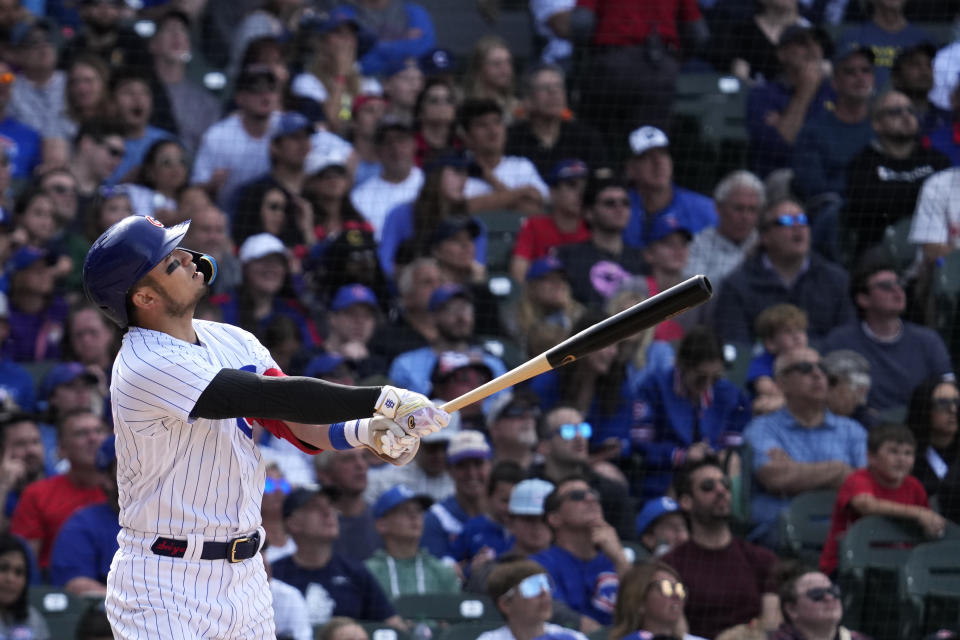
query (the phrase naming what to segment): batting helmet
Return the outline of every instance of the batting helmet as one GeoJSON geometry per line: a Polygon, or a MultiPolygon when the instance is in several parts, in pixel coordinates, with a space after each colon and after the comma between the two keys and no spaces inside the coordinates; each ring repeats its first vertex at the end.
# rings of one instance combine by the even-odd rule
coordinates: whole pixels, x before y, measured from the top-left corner
{"type": "Polygon", "coordinates": [[[83,267],[83,283],[86,294],[101,311],[123,329],[129,324],[126,308],[126,295],[133,286],[175,249],[180,249],[190,254],[199,271],[203,274],[205,284],[211,285],[217,275],[217,265],[214,257],[177,246],[189,228],[190,220],[168,228],[154,218],[134,215],[123,219],[110,227],[94,242],[86,257],[83,267]]]}

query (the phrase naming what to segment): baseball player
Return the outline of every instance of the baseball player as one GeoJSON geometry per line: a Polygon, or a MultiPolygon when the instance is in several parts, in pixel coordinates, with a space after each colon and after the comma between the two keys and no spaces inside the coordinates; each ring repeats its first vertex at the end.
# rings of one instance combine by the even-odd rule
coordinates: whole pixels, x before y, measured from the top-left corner
{"type": "Polygon", "coordinates": [[[266,468],[251,437],[254,422],[306,452],[364,447],[393,464],[405,464],[416,454],[420,437],[445,427],[450,417],[419,394],[392,387],[345,387],[310,378],[285,376],[255,336],[234,326],[193,319],[194,308],[216,276],[216,262],[209,256],[179,247],[190,221],[168,228],[150,217],[130,216],[112,226],[92,246],[82,267],[85,292],[112,321],[127,330],[114,365],[110,390],[115,431],[121,532],[107,581],[106,610],[116,638],[221,639],[275,637],[269,584],[258,552],[264,540],[260,511],[266,468]]]}

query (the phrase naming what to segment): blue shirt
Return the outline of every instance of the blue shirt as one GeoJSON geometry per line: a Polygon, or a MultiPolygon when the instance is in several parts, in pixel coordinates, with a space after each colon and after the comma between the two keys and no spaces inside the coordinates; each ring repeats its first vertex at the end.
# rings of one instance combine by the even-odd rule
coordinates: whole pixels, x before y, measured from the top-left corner
{"type": "Polygon", "coordinates": [[[750,403],[744,392],[732,382],[721,379],[711,388],[709,401],[699,408],[677,393],[676,369],[672,368],[651,376],[640,385],[632,412],[633,422],[627,446],[643,454],[645,472],[640,492],[644,500],[663,495],[669,487],[677,454],[698,441],[706,441],[716,450],[739,445],[742,440],[741,433],[750,418],[750,403]],[[694,433],[695,424],[699,431],[699,438],[694,433]]]}
{"type": "Polygon", "coordinates": [[[497,555],[504,553],[513,545],[513,537],[504,526],[494,521],[488,515],[482,514],[466,521],[460,534],[454,541],[452,545],[452,556],[456,561],[470,560],[484,547],[488,547],[494,550],[497,555]]]}
{"type": "Polygon", "coordinates": [[[576,611],[592,618],[602,625],[611,624],[619,585],[619,580],[614,566],[610,559],[602,553],[598,553],[592,560],[586,561],[580,559],[558,546],[552,546],[546,550],[533,555],[531,559],[542,565],[551,577],[554,583],[553,597],[562,601],[576,611]]]}
{"type": "Polygon", "coordinates": [[[812,197],[826,193],[845,194],[847,187],[847,165],[868,145],[875,135],[868,117],[857,123],[847,123],[839,120],[831,110],[811,119],[809,117],[798,135],[792,165],[795,174],[793,185],[803,197],[812,197]]]}
{"type": "Polygon", "coordinates": [[[41,138],[38,132],[10,116],[0,122],[0,143],[5,147],[12,162],[12,178],[29,178],[40,161],[41,149],[41,138]]]}
{"type": "Polygon", "coordinates": [[[631,189],[628,194],[631,202],[631,218],[623,234],[625,243],[630,246],[641,247],[646,245],[650,229],[654,221],[665,216],[672,215],[694,235],[705,228],[715,226],[717,222],[717,213],[712,199],[698,193],[673,185],[673,200],[663,209],[656,212],[650,212],[645,209],[641,196],[636,190],[631,189]]]}
{"type": "MultiPolygon", "coordinates": [[[[384,273],[390,278],[394,277],[396,253],[403,243],[414,236],[414,221],[413,210],[414,202],[400,204],[389,212],[385,220],[379,246],[377,250],[381,267],[384,273]]],[[[482,264],[486,264],[487,232],[485,224],[477,218],[473,217],[472,220],[477,223],[480,228],[480,233],[475,240],[475,259],[482,264]]]]}
{"type": "Polygon", "coordinates": [[[10,360],[0,358],[0,389],[7,391],[22,411],[31,412],[35,410],[35,399],[34,380],[26,369],[10,360]]]}
{"type": "Polygon", "coordinates": [[[332,602],[331,616],[345,616],[358,620],[381,621],[395,614],[395,610],[369,570],[360,563],[351,561],[334,552],[326,566],[318,569],[305,569],[296,564],[292,556],[288,556],[275,561],[271,566],[273,577],[294,586],[302,592],[309,603],[332,602]]]}
{"type": "Polygon", "coordinates": [[[148,125],[143,136],[137,139],[125,138],[125,154],[120,163],[111,175],[104,181],[105,185],[113,186],[124,180],[127,174],[140,165],[150,147],[156,142],[167,139],[174,140],[174,136],[167,131],[148,125]]]}
{"type": "Polygon", "coordinates": [[[359,60],[364,75],[371,76],[382,74],[394,63],[411,58],[416,59],[424,55],[436,46],[436,37],[431,17],[427,10],[421,6],[410,2],[404,2],[403,7],[406,18],[405,24],[385,24],[376,35],[377,39],[376,44],[359,60]],[[417,32],[417,37],[409,38],[406,33],[417,32]]]}
{"type": "Polygon", "coordinates": [[[752,396],[756,394],[752,386],[756,380],[761,377],[768,377],[773,378],[774,370],[775,356],[765,349],[762,353],[752,358],[748,365],[745,379],[745,383],[752,396]]]}
{"type": "Polygon", "coordinates": [[[51,585],[63,586],[72,579],[78,577],[86,577],[105,584],[112,560],[118,548],[117,536],[120,530],[119,516],[109,504],[101,503],[79,509],[66,521],[56,539],[51,553],[50,576],[51,585]]]}
{"type": "Polygon", "coordinates": [[[950,161],[952,166],[960,166],[960,129],[956,125],[951,123],[936,129],[928,134],[924,140],[925,145],[945,155],[950,161]]]}
{"type": "Polygon", "coordinates": [[[839,51],[852,44],[869,47],[875,56],[875,86],[878,90],[882,90],[888,82],[894,61],[899,52],[914,45],[922,43],[934,43],[938,40],[925,29],[908,23],[904,28],[896,32],[890,32],[880,28],[872,20],[842,31],[835,48],[839,51]]]}
{"type": "Polygon", "coordinates": [[[454,557],[453,543],[460,534],[469,517],[459,504],[455,495],[451,496],[439,503],[433,504],[425,515],[423,532],[420,543],[421,547],[426,549],[436,558],[454,557]]]}
{"type": "MultiPolygon", "coordinates": [[[[769,449],[780,448],[796,462],[811,463],[839,460],[854,468],[866,467],[866,430],[856,421],[826,412],[823,424],[812,429],[800,426],[786,408],[775,412],[757,417],[749,423],[743,433],[744,438],[752,448],[752,468],[754,473],[770,462],[769,449]]],[[[751,506],[753,521],[759,525],[772,526],[781,510],[789,505],[792,496],[781,496],[768,493],[756,485],[752,491],[751,506]]]]}

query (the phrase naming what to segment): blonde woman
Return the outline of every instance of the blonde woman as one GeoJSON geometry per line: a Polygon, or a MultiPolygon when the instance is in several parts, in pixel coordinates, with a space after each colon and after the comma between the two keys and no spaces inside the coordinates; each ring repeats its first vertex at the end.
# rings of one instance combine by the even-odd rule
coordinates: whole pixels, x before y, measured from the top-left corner
{"type": "Polygon", "coordinates": [[[512,123],[520,108],[520,101],[516,96],[513,57],[505,40],[495,34],[481,37],[475,44],[468,61],[464,83],[466,98],[476,98],[491,99],[498,103],[504,114],[504,122],[508,126],[512,123]]]}

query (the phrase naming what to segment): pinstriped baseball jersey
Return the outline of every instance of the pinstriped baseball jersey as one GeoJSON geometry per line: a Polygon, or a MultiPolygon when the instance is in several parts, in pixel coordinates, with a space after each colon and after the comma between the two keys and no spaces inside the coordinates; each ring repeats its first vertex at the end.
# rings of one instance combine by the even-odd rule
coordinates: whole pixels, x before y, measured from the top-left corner
{"type": "Polygon", "coordinates": [[[121,527],[136,531],[181,538],[189,534],[222,541],[257,529],[261,522],[260,506],[266,471],[248,423],[241,419],[215,420],[188,417],[201,393],[222,368],[244,369],[261,373],[276,365],[267,351],[252,334],[234,326],[201,320],[192,321],[200,344],[189,344],[162,332],[133,327],[126,334],[113,368],[111,391],[116,439],[121,527]]]}

